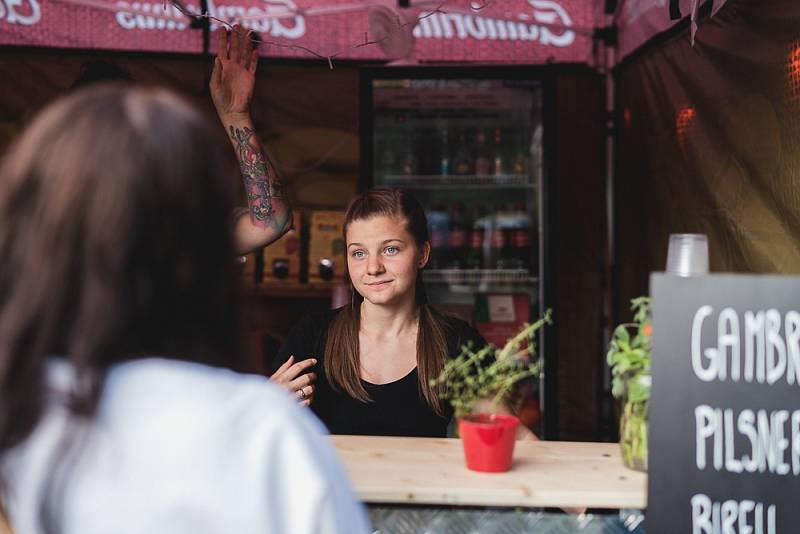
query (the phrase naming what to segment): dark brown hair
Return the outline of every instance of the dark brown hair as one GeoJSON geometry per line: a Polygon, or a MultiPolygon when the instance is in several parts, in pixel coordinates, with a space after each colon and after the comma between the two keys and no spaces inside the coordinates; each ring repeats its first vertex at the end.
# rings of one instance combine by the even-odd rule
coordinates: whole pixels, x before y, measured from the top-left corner
{"type": "MultiPolygon", "coordinates": [[[[360,349],[359,345],[360,307],[363,297],[355,291],[352,282],[346,274],[353,296],[352,304],[341,309],[329,326],[324,356],[324,368],[328,379],[334,389],[341,389],[353,398],[367,403],[371,400],[360,379],[360,349]]],[[[420,394],[437,414],[443,414],[442,405],[429,381],[439,375],[447,358],[447,348],[445,326],[442,315],[428,304],[420,269],[416,281],[416,299],[419,309],[419,324],[416,346],[420,394]]],[[[418,248],[430,242],[426,217],[423,208],[413,196],[401,189],[375,188],[362,193],[352,199],[346,209],[343,227],[343,234],[346,241],[347,229],[352,222],[377,216],[396,217],[404,221],[407,230],[413,237],[418,248]]]]}
{"type": "Polygon", "coordinates": [[[240,351],[231,213],[233,199],[229,169],[213,131],[186,102],[164,90],[98,84],[71,94],[45,108],[12,146],[0,167],[0,455],[25,439],[36,428],[42,413],[45,393],[44,378],[47,357],[58,355],[71,361],[79,384],[69,409],[75,417],[90,420],[96,408],[106,371],[113,363],[150,355],[227,366],[240,351]]]}

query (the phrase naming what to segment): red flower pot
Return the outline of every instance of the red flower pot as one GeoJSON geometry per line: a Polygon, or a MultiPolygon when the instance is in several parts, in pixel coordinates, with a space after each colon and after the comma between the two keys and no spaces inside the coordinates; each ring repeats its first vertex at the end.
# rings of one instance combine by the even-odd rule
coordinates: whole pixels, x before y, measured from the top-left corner
{"type": "Polygon", "coordinates": [[[459,432],[463,445],[467,467],[471,470],[485,472],[504,472],[510,469],[516,437],[516,430],[519,424],[519,420],[516,416],[501,414],[488,414],[483,413],[466,416],[458,420],[459,432]]]}

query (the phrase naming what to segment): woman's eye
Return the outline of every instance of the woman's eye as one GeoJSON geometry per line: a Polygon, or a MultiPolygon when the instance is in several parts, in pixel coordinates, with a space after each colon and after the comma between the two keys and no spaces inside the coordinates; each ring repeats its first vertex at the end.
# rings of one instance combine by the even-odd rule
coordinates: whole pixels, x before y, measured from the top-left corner
{"type": "Polygon", "coordinates": [[[352,253],[352,257],[359,259],[364,257],[364,252],[360,250],[357,250],[352,253]]]}
{"type": "Polygon", "coordinates": [[[398,251],[397,247],[391,246],[390,246],[385,249],[385,252],[390,255],[396,254],[398,251]]]}

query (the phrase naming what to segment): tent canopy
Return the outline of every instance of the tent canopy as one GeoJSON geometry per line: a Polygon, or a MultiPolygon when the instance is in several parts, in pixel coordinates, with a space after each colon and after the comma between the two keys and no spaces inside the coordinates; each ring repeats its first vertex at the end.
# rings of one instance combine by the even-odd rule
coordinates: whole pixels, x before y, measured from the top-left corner
{"type": "MultiPolygon", "coordinates": [[[[239,23],[256,32],[264,44],[259,48],[263,56],[336,60],[372,60],[403,59],[437,61],[525,63],[576,62],[595,65],[598,53],[592,38],[595,29],[616,23],[620,31],[619,59],[634,50],[654,34],[669,28],[675,21],[669,20],[668,0],[624,0],[618,3],[608,0],[412,0],[409,8],[400,8],[393,0],[206,0],[211,30],[224,23],[239,23]],[[614,15],[605,14],[614,7],[614,15]]],[[[191,21],[204,12],[200,0],[0,0],[0,45],[179,53],[203,52],[203,32],[191,21]]],[[[691,13],[695,0],[680,1],[683,14],[691,13]]]]}

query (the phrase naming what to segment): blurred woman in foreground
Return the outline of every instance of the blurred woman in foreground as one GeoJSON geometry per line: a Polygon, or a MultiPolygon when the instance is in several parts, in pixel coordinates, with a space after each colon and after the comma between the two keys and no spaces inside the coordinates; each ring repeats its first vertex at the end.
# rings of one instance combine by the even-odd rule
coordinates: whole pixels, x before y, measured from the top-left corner
{"type": "Polygon", "coordinates": [[[2,502],[16,533],[57,532],[70,534],[162,532],[171,534],[217,532],[363,533],[368,526],[331,448],[321,436],[322,426],[273,384],[225,370],[240,351],[231,188],[227,171],[209,128],[189,106],[169,92],[99,85],[76,93],[46,108],[13,146],[0,168],[0,476],[3,486],[2,502]]]}

